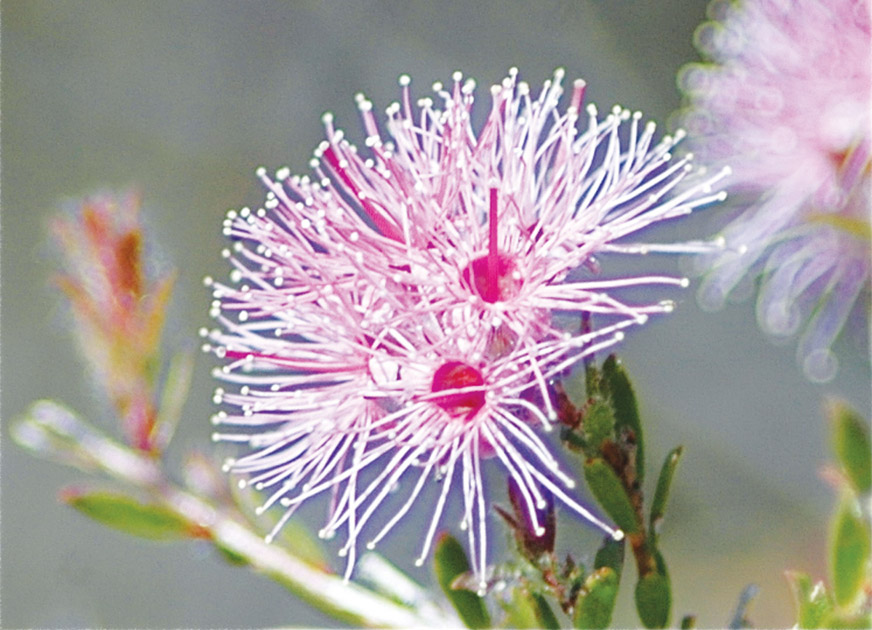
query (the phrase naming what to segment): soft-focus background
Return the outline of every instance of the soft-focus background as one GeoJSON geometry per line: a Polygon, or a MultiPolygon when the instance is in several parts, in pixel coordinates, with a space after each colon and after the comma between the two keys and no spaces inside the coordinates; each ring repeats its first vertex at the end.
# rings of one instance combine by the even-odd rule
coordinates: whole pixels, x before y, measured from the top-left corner
{"type": "MultiPolygon", "coordinates": [[[[363,90],[381,109],[398,96],[397,75],[410,73],[417,96],[459,68],[485,88],[515,65],[535,89],[558,66],[589,81],[588,98],[604,110],[619,102],[664,123],[679,104],[674,75],[682,64],[697,59],[691,36],[706,12],[701,0],[532,2],[407,2],[64,1],[4,0],[2,14],[2,627],[251,627],[337,624],[291,598],[277,585],[243,570],[230,568],[205,547],[192,544],[153,544],[109,531],[56,503],[57,489],[78,477],[68,470],[30,458],[9,440],[8,424],[37,397],[59,398],[106,428],[111,423],[75,355],[68,331],[69,318],[47,281],[56,258],[44,232],[47,218],[65,201],[101,189],[140,189],[158,270],[181,269],[167,336],[172,344],[197,345],[196,330],[207,323],[208,296],[200,278],[225,274],[220,226],[225,210],[262,201],[253,173],[257,165],[303,172],[321,136],[320,113],[330,109],[352,138],[361,138],[353,96],[363,90]]],[[[791,625],[791,599],[781,572],[792,567],[823,577],[827,515],[835,499],[818,472],[829,456],[821,407],[825,395],[842,395],[867,415],[870,405],[868,351],[862,330],[836,345],[843,366],[835,381],[823,387],[806,383],[795,364],[793,346],[774,347],[757,331],[750,301],[711,315],[699,311],[689,290],[675,313],[633,333],[620,351],[642,398],[652,467],[678,442],[686,447],[662,540],[674,584],[674,620],[694,611],[703,627],[725,626],[745,584],[761,586],[749,615],[759,627],[791,625]]],[[[185,419],[170,454],[175,463],[186,449],[211,450],[209,359],[202,355],[185,419]]],[[[425,583],[431,581],[430,567],[412,568],[420,525],[412,522],[390,539],[384,550],[425,583]]],[[[713,209],[668,236],[698,237],[715,229],[720,215],[713,209]]],[[[637,626],[627,580],[615,624],[637,626]]],[[[604,269],[643,268],[649,261],[638,259],[604,269]]],[[[594,535],[577,551],[583,556],[595,550],[594,535]]],[[[655,262],[674,271],[675,260],[655,262]]]]}

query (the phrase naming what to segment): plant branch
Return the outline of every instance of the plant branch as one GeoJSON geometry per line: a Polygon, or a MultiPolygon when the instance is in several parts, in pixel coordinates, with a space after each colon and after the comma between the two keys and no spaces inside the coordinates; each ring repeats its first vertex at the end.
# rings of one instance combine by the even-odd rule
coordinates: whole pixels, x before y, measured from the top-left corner
{"type": "MultiPolygon", "coordinates": [[[[90,471],[98,470],[117,481],[145,491],[190,523],[199,536],[210,540],[225,553],[235,557],[280,583],[293,593],[324,612],[353,624],[376,627],[457,627],[461,624],[456,617],[429,600],[422,589],[409,580],[417,589],[409,607],[308,564],[279,546],[267,544],[262,537],[246,527],[231,515],[169,480],[156,460],[119,444],[86,423],[65,407],[50,401],[36,402],[25,418],[13,427],[13,437],[24,447],[39,456],[90,471]]],[[[376,571],[367,577],[375,583],[376,571]]]]}

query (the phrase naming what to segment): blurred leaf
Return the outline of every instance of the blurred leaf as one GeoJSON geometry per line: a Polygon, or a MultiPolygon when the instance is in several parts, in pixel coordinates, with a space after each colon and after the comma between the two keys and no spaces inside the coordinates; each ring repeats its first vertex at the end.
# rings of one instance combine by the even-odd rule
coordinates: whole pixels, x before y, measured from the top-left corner
{"type": "Polygon", "coordinates": [[[822,622],[832,609],[832,602],[822,582],[814,584],[807,574],[798,572],[786,572],[786,577],[790,585],[796,605],[797,621],[797,627],[804,629],[810,629],[822,627],[822,622]]]}
{"type": "Polygon", "coordinates": [[[189,352],[179,352],[172,357],[164,384],[155,426],[155,442],[160,450],[164,450],[169,443],[181,417],[182,411],[188,395],[194,364],[193,354],[189,352]]]}
{"type": "Polygon", "coordinates": [[[282,546],[302,561],[306,562],[313,566],[329,570],[329,564],[322,546],[312,534],[309,528],[298,520],[291,519],[282,526],[279,536],[282,546]]]}
{"type": "Polygon", "coordinates": [[[616,540],[608,534],[604,539],[603,543],[596,553],[594,565],[594,569],[609,568],[615,573],[618,580],[620,580],[624,559],[624,551],[625,539],[616,540]]]}
{"type": "Polygon", "coordinates": [[[139,340],[141,347],[150,349],[151,353],[156,355],[159,351],[160,339],[168,306],[175,283],[177,272],[174,270],[148,287],[148,294],[140,308],[144,309],[141,313],[143,339],[139,340]]]}
{"type": "Polygon", "coordinates": [[[862,417],[842,402],[832,401],[829,406],[829,414],[833,424],[832,433],[833,447],[837,457],[847,477],[859,493],[868,493],[872,487],[872,449],[868,432],[864,421],[862,417]]]}
{"type": "Polygon", "coordinates": [[[821,626],[830,629],[848,629],[867,630],[872,627],[872,613],[868,613],[854,615],[834,614],[825,617],[821,626]]]}
{"type": "Polygon", "coordinates": [[[681,619],[680,626],[681,630],[691,630],[697,627],[697,619],[695,615],[686,615],[681,619]]]}
{"type": "Polygon", "coordinates": [[[173,511],[161,505],[144,503],[126,494],[108,491],[96,491],[86,492],[70,489],[61,494],[61,499],[82,513],[103,524],[135,536],[156,540],[182,539],[200,535],[198,528],[173,511]]]}
{"type": "Polygon", "coordinates": [[[613,354],[608,357],[603,365],[602,371],[604,380],[610,393],[615,420],[615,428],[618,432],[624,427],[628,428],[635,434],[636,442],[636,474],[640,484],[644,478],[644,449],[642,428],[635,396],[628,374],[617,357],[613,354]]]}
{"type": "Polygon", "coordinates": [[[663,517],[674,473],[683,452],[683,446],[678,446],[671,451],[667,456],[661,469],[651,506],[650,515],[650,527],[652,534],[656,535],[659,524],[663,517]]]}
{"type": "Polygon", "coordinates": [[[612,437],[615,424],[615,417],[613,413],[611,405],[604,401],[598,400],[589,405],[585,411],[583,422],[583,428],[585,440],[591,447],[598,452],[603,441],[612,437]]]}
{"type": "Polygon", "coordinates": [[[214,543],[215,547],[220,553],[226,562],[234,566],[245,566],[249,564],[248,558],[225,546],[216,540],[214,543]]]}
{"type": "Polygon", "coordinates": [[[501,601],[501,605],[506,612],[506,616],[501,625],[507,628],[520,628],[530,629],[539,628],[541,623],[537,614],[536,605],[532,599],[527,588],[519,586],[513,589],[511,598],[507,601],[501,601]]]}
{"type": "Polygon", "coordinates": [[[830,559],[831,581],[835,601],[840,606],[848,606],[856,599],[863,585],[870,559],[870,536],[869,527],[862,517],[857,499],[849,494],[845,494],[832,524],[832,534],[830,548],[830,559]]]}
{"type": "Polygon", "coordinates": [[[465,589],[456,589],[451,586],[454,580],[468,571],[470,567],[466,554],[459,542],[453,537],[447,534],[442,534],[437,541],[434,554],[434,564],[437,580],[446,596],[455,608],[466,626],[473,629],[487,628],[491,625],[490,618],[483,599],[473,592],[465,589]]]}
{"type": "Polygon", "coordinates": [[[622,483],[612,468],[602,458],[591,458],[584,465],[585,478],[590,489],[600,504],[612,519],[626,534],[637,533],[639,528],[635,511],[622,483]]]}
{"type": "Polygon", "coordinates": [[[671,590],[668,576],[657,572],[652,572],[640,579],[636,586],[635,593],[635,602],[640,619],[647,628],[665,628],[669,621],[671,602],[671,590]]]}
{"type": "Polygon", "coordinates": [[[534,605],[535,612],[538,622],[538,627],[550,630],[559,630],[560,624],[552,609],[543,595],[537,592],[531,592],[530,596],[534,605]]]}
{"type": "Polygon", "coordinates": [[[95,470],[97,465],[92,456],[67,435],[59,433],[51,426],[40,422],[39,413],[50,407],[66,412],[66,409],[50,401],[39,401],[30,410],[30,415],[12,424],[10,428],[11,437],[18,445],[27,450],[33,455],[51,461],[65,465],[72,466],[88,472],[95,470]]]}
{"type": "Polygon", "coordinates": [[[573,622],[575,628],[607,628],[610,623],[618,592],[619,576],[610,567],[602,567],[593,572],[586,580],[582,592],[576,602],[575,611],[573,622]]]}

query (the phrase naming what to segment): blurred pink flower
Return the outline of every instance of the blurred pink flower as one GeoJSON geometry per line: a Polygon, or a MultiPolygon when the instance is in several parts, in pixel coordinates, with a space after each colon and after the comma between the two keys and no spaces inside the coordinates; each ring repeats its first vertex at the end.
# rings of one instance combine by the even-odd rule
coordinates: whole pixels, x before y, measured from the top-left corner
{"type": "Polygon", "coordinates": [[[788,337],[803,328],[798,344],[798,358],[810,380],[826,382],[835,375],[838,363],[830,348],[854,308],[867,319],[870,275],[870,101],[872,40],[870,36],[870,4],[868,0],[751,0],[741,3],[714,2],[709,9],[712,20],[698,30],[699,47],[710,62],[688,66],[680,79],[689,103],[683,121],[692,136],[692,149],[708,163],[730,163],[734,172],[726,185],[735,191],[745,210],[722,231],[727,247],[722,254],[703,258],[702,267],[709,270],[700,290],[701,305],[718,309],[745,276],[760,277],[757,310],[760,327],[769,334],[788,337]]]}
{"type": "Polygon", "coordinates": [[[216,372],[234,391],[218,390],[215,400],[229,407],[215,416],[216,425],[237,425],[236,431],[216,433],[216,439],[247,443],[252,451],[227,466],[270,494],[263,507],[279,503],[287,509],[273,533],[308,498],[328,490],[333,497],[324,536],[345,528],[349,573],[362,529],[404,475],[420,471],[410,496],[372,541],[380,539],[410,508],[429,478],[445,478],[420,557],[427,555],[454,477],[462,487],[464,518],[477,577],[483,577],[486,559],[486,512],[480,460],[497,458],[521,489],[534,522],[544,489],[585,517],[618,536],[564,491],[572,485],[532,427],[549,428],[555,418],[548,381],[589,354],[619,342],[625,329],[672,308],[670,301],[634,305],[616,296],[624,286],[686,285],[687,279],[655,275],[600,279],[583,278],[598,271],[598,254],[709,251],[708,243],[652,245],[623,242],[624,238],[654,223],[683,215],[724,196],[710,188],[722,175],[698,177],[686,158],[672,161],[670,151],[678,139],[666,138],[653,147],[653,123],[640,129],[640,115],[617,108],[601,122],[590,105],[585,130],[576,130],[585,84],[576,81],[565,112],[558,107],[563,73],[559,70],[535,100],[515,72],[493,89],[492,109],[479,134],[471,126],[474,85],[457,74],[451,91],[435,85],[444,109],[423,98],[413,110],[408,77],[401,77],[402,101],[387,107],[389,140],[381,138],[370,101],[358,96],[370,157],[362,157],[325,114],[327,136],[312,161],[315,177],[293,176],[283,167],[271,178],[258,171],[269,192],[262,208],[228,212],[223,231],[236,242],[223,253],[233,266],[229,285],[206,280],[213,289],[212,313],[220,328],[204,332],[208,348],[228,363],[216,372]],[[555,312],[598,317],[594,329],[569,329],[554,319],[555,312]],[[695,181],[677,193],[674,188],[688,176],[695,181]]]}

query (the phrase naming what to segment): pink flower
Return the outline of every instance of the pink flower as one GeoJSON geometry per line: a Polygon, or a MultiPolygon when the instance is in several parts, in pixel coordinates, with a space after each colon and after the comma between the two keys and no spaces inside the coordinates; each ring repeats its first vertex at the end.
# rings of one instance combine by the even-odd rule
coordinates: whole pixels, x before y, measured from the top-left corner
{"type": "Polygon", "coordinates": [[[418,564],[427,556],[451,489],[460,488],[463,499],[462,528],[467,530],[475,575],[482,579],[486,568],[487,512],[482,471],[482,460],[497,459],[516,484],[538,532],[537,513],[551,496],[618,539],[623,534],[601,521],[568,493],[574,485],[531,426],[550,430],[552,419],[522,395],[533,386],[546,391],[548,379],[572,363],[621,340],[621,329],[636,322],[632,318],[569,341],[508,349],[495,359],[489,359],[491,339],[474,329],[446,327],[429,309],[422,309],[416,324],[407,317],[386,321],[371,313],[385,312],[379,300],[362,305],[352,290],[332,289],[323,299],[279,313],[252,290],[236,290],[212,283],[221,296],[223,312],[237,311],[236,316],[216,315],[224,331],[204,331],[217,355],[229,362],[215,374],[239,389],[216,391],[215,401],[227,407],[213,417],[214,424],[231,428],[215,434],[215,440],[248,443],[251,453],[226,462],[225,470],[248,476],[244,484],[269,493],[261,512],[278,503],[286,509],[268,538],[272,538],[303,502],[327,491],[331,496],[328,519],[320,534],[329,538],[342,527],[348,533],[340,554],[348,556],[346,576],[350,576],[361,532],[403,478],[413,477],[413,485],[404,502],[366,543],[372,549],[408,512],[429,479],[443,482],[428,526],[418,564]]]}
{"type": "MultiPolygon", "coordinates": [[[[643,319],[647,314],[670,311],[672,302],[637,305],[623,303],[613,293],[622,287],[661,284],[686,285],[684,278],[645,275],[618,279],[584,279],[569,275],[580,268],[598,270],[597,255],[608,253],[686,252],[712,249],[708,244],[640,245],[621,240],[652,224],[681,216],[724,196],[709,189],[720,176],[698,179],[681,194],[668,195],[691,171],[689,157],[672,161],[670,152],[677,139],[667,137],[652,148],[654,123],[640,127],[641,114],[618,108],[598,122],[594,105],[588,106],[585,130],[577,130],[585,83],[575,81],[566,112],[559,109],[563,72],[559,70],[535,100],[514,69],[501,85],[493,87],[491,112],[479,134],[471,124],[475,85],[457,74],[451,91],[435,86],[445,108],[437,109],[430,98],[418,100],[418,109],[412,108],[408,77],[401,77],[402,99],[387,108],[389,140],[382,139],[370,101],[358,96],[370,157],[363,157],[326,114],[327,140],[317,149],[312,163],[316,177],[291,177],[289,168],[278,169],[274,182],[263,169],[258,173],[270,191],[264,208],[275,212],[265,220],[278,228],[270,235],[242,220],[228,220],[227,235],[245,237],[254,234],[257,241],[279,258],[288,232],[308,256],[325,257],[335,279],[357,281],[365,275],[375,287],[381,283],[414,288],[440,312],[455,311],[463,321],[482,322],[519,338],[552,339],[566,334],[551,323],[553,310],[643,319]]],[[[283,267],[273,262],[274,274],[283,267]]]]}
{"type": "Polygon", "coordinates": [[[740,194],[745,210],[723,231],[727,250],[702,262],[710,270],[699,292],[702,305],[717,309],[745,275],[760,276],[757,311],[760,328],[773,335],[790,336],[801,329],[797,353],[809,379],[824,382],[836,375],[837,361],[830,348],[855,305],[864,317],[868,315],[868,291],[870,275],[870,88],[872,81],[869,62],[872,45],[868,0],[804,0],[797,2],[754,0],[737,5],[722,3],[712,4],[713,21],[699,30],[700,49],[712,62],[688,67],[681,78],[690,103],[684,121],[693,136],[693,149],[707,161],[731,163],[734,172],[729,185],[740,194]]]}
{"type": "Polygon", "coordinates": [[[362,157],[325,114],[327,139],[315,152],[313,177],[291,176],[288,168],[279,169],[274,179],[258,171],[269,192],[262,208],[228,212],[224,233],[237,240],[224,254],[234,267],[229,285],[206,281],[214,290],[213,314],[221,328],[204,332],[210,348],[227,362],[217,375],[232,385],[232,391],[219,390],[215,399],[230,408],[214,416],[217,425],[237,425],[236,431],[216,433],[216,439],[247,443],[252,452],[228,463],[228,469],[249,476],[248,482],[271,493],[262,508],[279,503],[287,509],[276,529],[306,500],[328,490],[332,497],[325,536],[344,528],[350,573],[358,538],[400,479],[418,476],[405,502],[370,542],[378,542],[410,508],[429,478],[445,479],[419,557],[425,558],[453,483],[459,485],[475,572],[481,578],[486,567],[486,501],[481,472],[482,460],[498,460],[520,488],[533,520],[547,492],[613,535],[622,535],[597,519],[566,492],[572,485],[533,428],[548,429],[555,418],[548,381],[587,355],[619,342],[624,328],[644,322],[649,314],[670,311],[671,301],[633,305],[615,295],[621,288],[646,285],[686,285],[686,279],[654,275],[609,279],[584,278],[598,270],[598,254],[708,251],[708,244],[641,245],[622,240],[653,223],[682,216],[723,196],[710,188],[722,175],[698,179],[678,194],[673,189],[692,172],[688,158],[671,161],[672,137],[652,147],[654,125],[639,129],[640,115],[617,108],[601,122],[590,105],[584,131],[575,129],[585,84],[575,82],[566,112],[559,109],[561,70],[535,100],[514,72],[492,91],[493,107],[479,134],[471,126],[474,85],[457,74],[451,91],[435,86],[444,110],[423,98],[413,110],[407,76],[401,79],[402,101],[387,108],[389,141],[381,136],[370,102],[358,97],[371,157],[362,157]],[[586,331],[569,329],[554,318],[556,312],[597,318],[598,328],[586,331]],[[530,402],[531,389],[542,402],[543,410],[530,402]]]}

